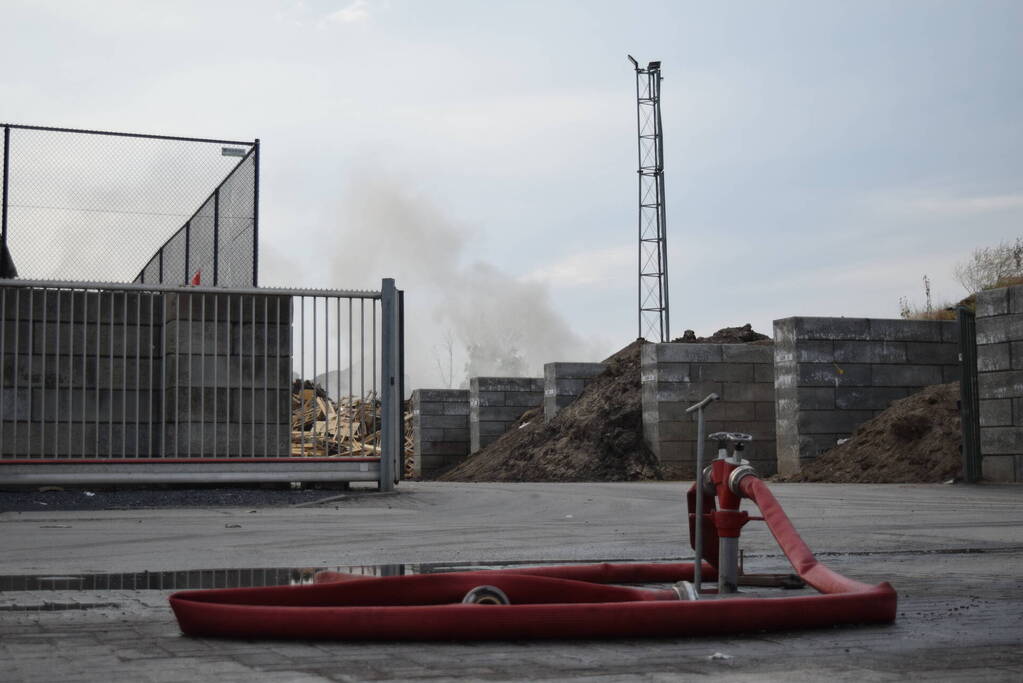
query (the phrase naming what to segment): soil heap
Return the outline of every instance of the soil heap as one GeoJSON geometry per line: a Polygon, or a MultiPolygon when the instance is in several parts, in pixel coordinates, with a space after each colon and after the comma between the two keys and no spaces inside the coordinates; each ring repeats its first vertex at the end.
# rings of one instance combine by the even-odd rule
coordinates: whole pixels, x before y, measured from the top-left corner
{"type": "Polygon", "coordinates": [[[607,369],[588,384],[581,395],[545,425],[542,406],[528,410],[520,419],[518,425],[438,479],[447,481],[620,481],[662,478],[655,456],[645,443],[642,434],[642,407],[640,389],[640,351],[646,341],[638,339],[606,360],[607,369]]]}
{"type": "Polygon", "coordinates": [[[962,476],[960,419],[957,404],[959,396],[959,382],[930,386],[906,398],[894,401],[888,409],[858,427],[849,440],[828,451],[803,467],[799,474],[776,478],[780,481],[851,483],[917,483],[942,482],[962,476]]]}
{"type": "Polygon", "coordinates": [[[685,330],[682,337],[674,339],[672,343],[718,343],[722,344],[743,343],[773,344],[772,338],[766,335],[753,330],[751,324],[747,323],[743,326],[722,328],[709,337],[696,337],[694,330],[685,330]]]}

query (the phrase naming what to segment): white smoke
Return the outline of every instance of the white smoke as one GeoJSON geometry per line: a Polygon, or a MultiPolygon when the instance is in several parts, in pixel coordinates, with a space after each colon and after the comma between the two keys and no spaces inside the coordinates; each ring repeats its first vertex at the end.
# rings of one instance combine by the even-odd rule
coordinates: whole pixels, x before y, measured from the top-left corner
{"type": "Polygon", "coordinates": [[[430,201],[400,188],[396,182],[369,173],[350,183],[339,206],[339,244],[332,250],[331,286],[377,288],[381,277],[394,277],[399,288],[406,290],[406,364],[410,388],[464,386],[469,376],[541,376],[543,363],[560,360],[594,361],[596,350],[574,333],[552,306],[546,285],[536,282],[524,282],[482,260],[469,261],[470,229],[449,219],[430,201]]]}

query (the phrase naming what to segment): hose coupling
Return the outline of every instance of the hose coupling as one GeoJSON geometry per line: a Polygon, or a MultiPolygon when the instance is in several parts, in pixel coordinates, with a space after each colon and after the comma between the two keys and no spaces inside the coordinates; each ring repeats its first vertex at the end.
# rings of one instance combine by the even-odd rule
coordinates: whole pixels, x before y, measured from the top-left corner
{"type": "Polygon", "coordinates": [[[482,585],[474,588],[467,593],[462,600],[462,603],[467,604],[492,605],[509,605],[510,601],[506,594],[499,587],[488,585],[482,585]]]}
{"type": "Polygon", "coordinates": [[[740,485],[741,480],[748,476],[757,476],[756,472],[753,467],[748,464],[744,460],[744,464],[737,467],[730,473],[727,484],[730,491],[737,496],[742,496],[740,485]]]}

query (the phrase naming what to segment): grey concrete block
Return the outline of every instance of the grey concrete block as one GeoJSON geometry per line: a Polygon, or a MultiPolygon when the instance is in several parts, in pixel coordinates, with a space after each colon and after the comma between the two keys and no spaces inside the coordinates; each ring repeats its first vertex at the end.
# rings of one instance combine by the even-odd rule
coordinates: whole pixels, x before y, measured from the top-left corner
{"type": "Polygon", "coordinates": [[[5,420],[29,420],[32,414],[32,391],[26,388],[19,389],[9,388],[4,388],[0,390],[0,421],[5,420]]]}
{"type": "Polygon", "coordinates": [[[872,376],[874,386],[885,387],[897,386],[908,387],[920,387],[943,383],[942,370],[940,366],[928,365],[874,365],[872,376]]]}
{"type": "Polygon", "coordinates": [[[1004,315],[1009,313],[1009,293],[1008,288],[996,288],[998,289],[986,290],[977,293],[976,304],[976,315],[979,323],[981,319],[996,316],[1004,315]]]}
{"type": "Polygon", "coordinates": [[[801,434],[834,434],[851,433],[858,426],[874,416],[874,411],[868,410],[804,411],[799,412],[798,419],[798,427],[801,434]]]}
{"type": "Polygon", "coordinates": [[[512,423],[505,421],[498,421],[482,420],[475,423],[470,423],[470,431],[472,431],[474,426],[476,431],[480,436],[499,436],[509,429],[512,423]]]}
{"type": "Polygon", "coordinates": [[[798,368],[798,380],[799,386],[868,386],[872,385],[871,370],[870,365],[848,364],[842,366],[834,364],[801,364],[798,368]]]}
{"type": "Polygon", "coordinates": [[[469,395],[468,390],[454,389],[417,389],[412,392],[412,398],[413,402],[441,402],[468,403],[469,395]]]}
{"type": "Polygon", "coordinates": [[[423,456],[465,456],[469,454],[470,448],[468,440],[456,440],[452,441],[428,441],[422,443],[420,451],[423,456]]]}
{"type": "Polygon", "coordinates": [[[798,340],[795,344],[795,361],[799,363],[829,363],[835,361],[835,342],[830,340],[821,341],[803,340],[798,340]]]}
{"type": "Polygon", "coordinates": [[[451,402],[445,402],[441,404],[442,408],[442,414],[447,415],[469,416],[469,405],[468,400],[464,402],[457,403],[451,402]]]}
{"type": "MultiPolygon", "coordinates": [[[[275,425],[255,425],[243,430],[231,425],[201,426],[197,423],[184,423],[168,426],[166,430],[166,457],[288,457],[291,449],[291,432],[286,429],[280,429],[275,425]]],[[[305,443],[307,455],[313,453],[312,440],[305,443]]]]}
{"type": "Polygon", "coordinates": [[[501,407],[505,405],[506,394],[502,391],[484,391],[480,391],[471,393],[470,400],[471,404],[481,407],[501,407]]]}
{"type": "Polygon", "coordinates": [[[450,429],[448,428],[460,429],[465,427],[467,420],[465,416],[449,415],[444,415],[440,416],[430,416],[427,423],[425,416],[422,424],[427,425],[432,429],[450,429]]]}
{"type": "Polygon", "coordinates": [[[715,420],[736,420],[752,422],[757,420],[756,409],[756,404],[753,402],[740,402],[734,403],[719,401],[710,406],[708,412],[708,417],[712,417],[715,420]]]}
{"type": "Polygon", "coordinates": [[[690,376],[694,382],[735,382],[752,383],[754,379],[754,366],[750,364],[726,363],[709,363],[691,364],[690,376]]]}
{"type": "Polygon", "coordinates": [[[722,360],[726,362],[761,363],[766,363],[773,364],[773,358],[774,354],[773,345],[767,344],[721,344],[722,360]]]}
{"type": "Polygon", "coordinates": [[[658,403],[671,402],[678,402],[687,406],[704,398],[711,393],[717,393],[720,397],[722,393],[722,384],[717,382],[704,382],[700,383],[659,384],[656,389],[644,389],[650,400],[658,403]]]}
{"type": "Polygon", "coordinates": [[[543,399],[543,392],[507,392],[505,399],[505,407],[515,407],[520,408],[520,413],[529,408],[541,406],[543,399]]]}
{"type": "Polygon", "coordinates": [[[1004,342],[996,344],[977,345],[977,368],[979,372],[987,372],[1013,369],[1011,367],[1010,343],[1004,342]]]}
{"type": "MultiPolygon", "coordinates": [[[[163,311],[164,320],[220,320],[236,323],[267,322],[274,325],[278,320],[283,324],[290,324],[293,318],[293,300],[292,296],[259,294],[249,295],[203,293],[172,293],[166,295],[166,305],[163,311]]],[[[312,315],[311,303],[307,300],[305,315],[310,322],[312,315]]]]}
{"type": "Polygon", "coordinates": [[[908,362],[916,364],[951,364],[958,363],[958,349],[956,345],[945,343],[933,343],[907,342],[907,349],[908,362]]]}
{"type": "Polygon", "coordinates": [[[981,427],[1004,426],[1011,426],[1014,424],[1013,419],[1013,399],[994,399],[979,401],[979,418],[981,427]]]}
{"type": "Polygon", "coordinates": [[[961,380],[962,369],[960,365],[956,364],[957,365],[948,365],[942,366],[942,383],[948,383],[961,380]]]}
{"type": "Polygon", "coordinates": [[[987,481],[1009,483],[1017,481],[1017,475],[1016,458],[1011,455],[984,455],[981,465],[982,473],[982,478],[987,481]]]}
{"type": "Polygon", "coordinates": [[[835,342],[835,352],[834,359],[838,364],[849,363],[905,363],[907,359],[907,347],[905,342],[895,342],[883,341],[843,341],[835,342]]]}
{"type": "Polygon", "coordinates": [[[606,365],[599,363],[555,362],[544,364],[544,375],[545,383],[550,380],[563,379],[590,379],[599,375],[606,369],[606,365]]]}
{"type": "Polygon", "coordinates": [[[1023,286],[1016,285],[1016,286],[1007,287],[1009,302],[1009,314],[1019,314],[1023,313],[1023,286]]]}
{"type": "Polygon", "coordinates": [[[988,399],[1011,398],[1023,396],[1023,371],[1004,371],[1000,372],[994,372],[980,373],[978,377],[979,395],[980,399],[988,399]]]}
{"type": "Polygon", "coordinates": [[[664,382],[689,382],[693,380],[690,374],[691,365],[687,363],[660,363],[656,369],[642,375],[641,379],[645,382],[651,382],[655,381],[664,382]]]}
{"type": "Polygon", "coordinates": [[[754,382],[774,383],[775,378],[775,370],[773,364],[754,364],[754,382]]]}
{"type": "Polygon", "coordinates": [[[981,429],[981,452],[986,456],[990,455],[1019,454],[1023,453],[1023,427],[985,427],[981,429]]]}
{"type": "Polygon", "coordinates": [[[800,387],[794,390],[799,407],[804,410],[829,410],[836,408],[836,396],[837,388],[800,387]]]}
{"type": "Polygon", "coordinates": [[[813,317],[796,317],[795,322],[795,334],[797,339],[818,340],[868,339],[871,337],[870,322],[867,318],[813,317]]]}
{"type": "Polygon", "coordinates": [[[772,402],[755,402],[755,420],[760,421],[773,421],[775,418],[775,404],[772,402]]]}
{"type": "Polygon", "coordinates": [[[700,362],[720,362],[722,358],[721,344],[679,343],[654,344],[657,362],[681,363],[700,362]]]}
{"type": "MultiPolygon", "coordinates": [[[[132,391],[106,390],[98,391],[87,389],[42,390],[37,388],[32,391],[31,408],[34,419],[54,423],[110,421],[135,423],[139,421],[162,420],[161,400],[160,392],[146,390],[132,391]]],[[[26,406],[22,406],[20,413],[24,415],[26,406]]]]}
{"type": "Polygon", "coordinates": [[[1012,423],[1017,426],[1023,426],[1023,397],[1016,397],[1011,399],[1013,404],[1012,423]]]}
{"type": "Polygon", "coordinates": [[[936,342],[942,342],[942,327],[939,321],[922,320],[880,319],[870,319],[870,339],[876,340],[897,341],[936,342]]]}
{"type": "MultiPolygon", "coordinates": [[[[163,338],[167,353],[177,353],[197,355],[226,355],[231,352],[233,347],[232,340],[238,334],[227,322],[197,321],[193,322],[172,320],[163,325],[163,338]]],[[[288,353],[291,347],[285,347],[284,352],[288,353]]]]}
{"type": "Polygon", "coordinates": [[[883,410],[888,408],[891,402],[909,396],[910,390],[902,387],[843,387],[835,390],[835,408],[842,410],[883,410]]]}
{"type": "Polygon", "coordinates": [[[721,385],[720,397],[725,401],[774,401],[774,387],[765,383],[726,383],[721,385]]]}
{"type": "Polygon", "coordinates": [[[950,321],[940,321],[939,325],[941,329],[941,334],[942,342],[954,344],[958,347],[960,338],[959,331],[959,325],[957,321],[954,320],[950,321]]]}
{"type": "Polygon", "coordinates": [[[1014,341],[1023,339],[1023,314],[1016,314],[985,318],[977,318],[976,323],[977,345],[983,345],[1014,341]]]}
{"type": "Polygon", "coordinates": [[[583,390],[588,382],[584,379],[579,379],[557,378],[550,381],[546,386],[544,394],[556,396],[578,396],[583,390]]]}
{"type": "Polygon", "coordinates": [[[542,394],[544,387],[543,378],[501,377],[475,377],[469,380],[470,388],[470,394],[474,392],[538,392],[542,394]]]}
{"type": "MultiPolygon", "coordinates": [[[[286,321],[282,324],[264,322],[230,325],[232,353],[245,355],[291,356],[292,351],[292,344],[291,340],[292,328],[291,323],[286,321]]],[[[320,348],[317,354],[324,364],[330,363],[334,371],[342,363],[347,363],[347,358],[338,359],[336,353],[332,357],[328,354],[323,354],[326,349],[320,348]]]]}

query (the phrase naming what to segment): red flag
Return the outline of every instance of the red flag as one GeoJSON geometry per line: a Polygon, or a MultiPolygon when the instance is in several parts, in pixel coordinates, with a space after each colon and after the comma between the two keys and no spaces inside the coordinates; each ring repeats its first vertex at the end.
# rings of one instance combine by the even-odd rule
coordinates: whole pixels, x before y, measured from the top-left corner
{"type": "Polygon", "coordinates": [[[191,285],[195,286],[199,286],[201,283],[201,269],[196,271],[190,282],[191,285]]]}

